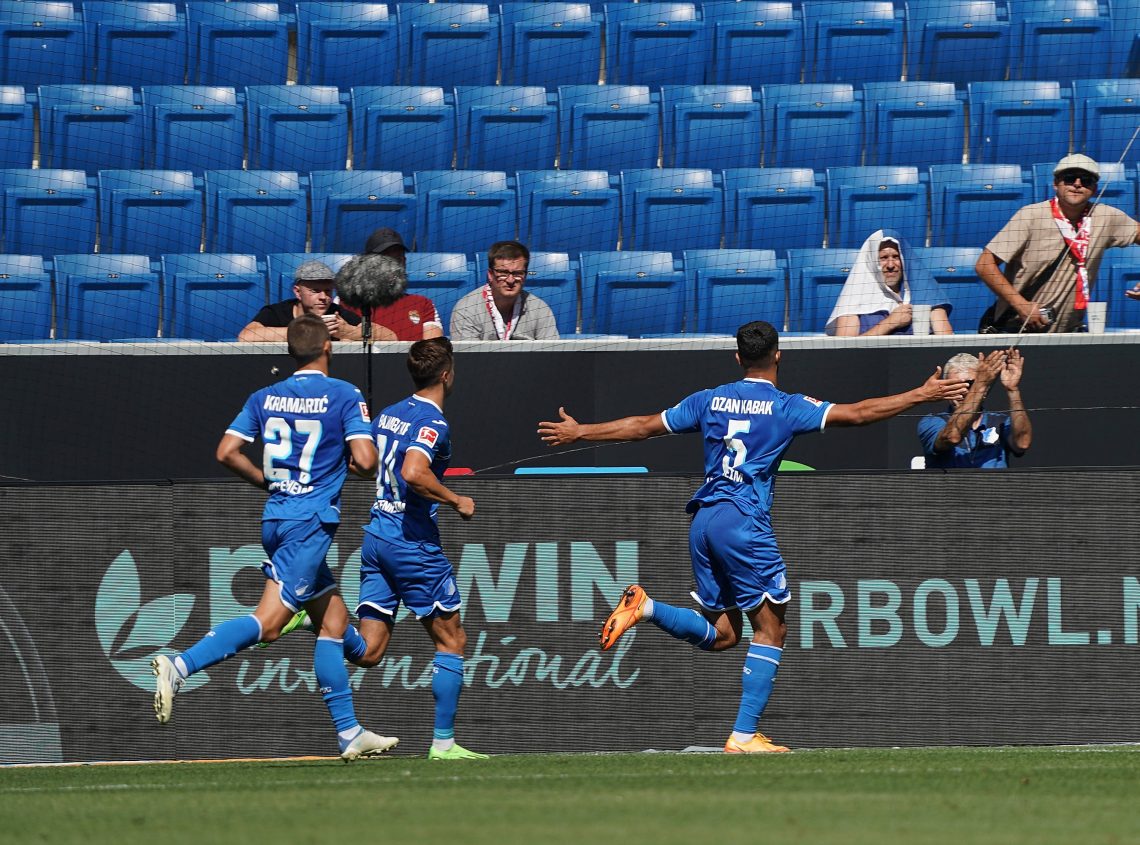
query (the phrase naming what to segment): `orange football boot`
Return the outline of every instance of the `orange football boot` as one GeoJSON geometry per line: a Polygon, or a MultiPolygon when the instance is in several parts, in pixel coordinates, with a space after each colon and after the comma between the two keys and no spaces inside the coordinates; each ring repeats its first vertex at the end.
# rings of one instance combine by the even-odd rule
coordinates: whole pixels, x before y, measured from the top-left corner
{"type": "Polygon", "coordinates": [[[643,617],[644,606],[649,597],[639,585],[635,584],[626,588],[621,597],[617,606],[607,619],[598,635],[602,650],[607,650],[613,646],[621,636],[643,617]]]}

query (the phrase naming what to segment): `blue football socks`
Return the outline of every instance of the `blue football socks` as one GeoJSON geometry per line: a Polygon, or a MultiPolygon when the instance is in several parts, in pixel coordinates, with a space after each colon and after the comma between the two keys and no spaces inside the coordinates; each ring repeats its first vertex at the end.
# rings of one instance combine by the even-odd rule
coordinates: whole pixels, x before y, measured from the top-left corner
{"type": "Polygon", "coordinates": [[[194,645],[180,655],[175,662],[181,672],[184,666],[186,676],[216,664],[251,646],[260,641],[262,633],[260,623],[254,616],[250,615],[226,621],[218,625],[194,645]]]}
{"type": "Polygon", "coordinates": [[[436,651],[433,659],[432,690],[435,701],[435,718],[432,739],[445,741],[454,739],[454,726],[458,703],[464,680],[464,658],[460,655],[436,651]]]}
{"type": "Polygon", "coordinates": [[[342,640],[318,636],[314,649],[314,672],[320,692],[325,702],[337,731],[342,751],[357,731],[359,724],[355,716],[348,674],[344,661],[344,645],[342,640]]]}
{"type": "Polygon", "coordinates": [[[367,643],[355,626],[350,623],[347,627],[344,637],[344,657],[351,662],[355,663],[365,655],[367,651],[367,643]]]}
{"type": "Polygon", "coordinates": [[[696,610],[689,608],[680,608],[658,601],[652,600],[647,602],[645,615],[641,618],[651,622],[662,630],[674,637],[685,641],[703,650],[710,650],[716,640],[716,629],[696,610]]]}
{"type": "Polygon", "coordinates": [[[762,715],[774,686],[774,681],[782,654],[782,649],[774,646],[751,643],[744,665],[742,675],[742,697],[733,732],[751,737],[756,732],[762,715]]]}

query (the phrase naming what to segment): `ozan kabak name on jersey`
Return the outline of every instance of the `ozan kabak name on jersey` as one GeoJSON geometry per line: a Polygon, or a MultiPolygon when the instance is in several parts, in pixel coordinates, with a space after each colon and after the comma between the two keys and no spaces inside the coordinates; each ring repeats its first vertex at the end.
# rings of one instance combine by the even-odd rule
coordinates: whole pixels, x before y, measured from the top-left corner
{"type": "Polygon", "coordinates": [[[743,399],[720,396],[714,396],[711,403],[711,412],[723,412],[735,415],[771,415],[773,411],[774,400],[761,400],[743,399]]]}

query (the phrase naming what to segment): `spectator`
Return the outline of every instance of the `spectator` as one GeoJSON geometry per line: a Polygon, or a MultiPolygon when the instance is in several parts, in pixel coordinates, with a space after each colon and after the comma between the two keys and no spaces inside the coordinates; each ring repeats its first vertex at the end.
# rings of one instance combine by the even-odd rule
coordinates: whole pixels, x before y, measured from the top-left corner
{"type": "Polygon", "coordinates": [[[1076,154],[1063,157],[1053,169],[1055,197],[1022,207],[984,249],[975,266],[978,275],[998,298],[991,312],[983,317],[983,326],[992,325],[996,331],[1009,331],[1072,332],[1082,330],[1087,303],[1105,250],[1110,247],[1124,247],[1140,241],[1140,227],[1136,221],[1118,209],[1091,202],[1099,181],[1099,164],[1088,156],[1076,154]],[[1004,262],[1004,271],[997,266],[1004,262]]]}
{"type": "MultiPolygon", "coordinates": [[[[422,295],[407,293],[407,275],[386,274],[389,280],[385,287],[384,304],[372,310],[372,322],[390,330],[397,341],[414,341],[443,336],[443,326],[432,300],[422,295]]],[[[370,256],[384,256],[395,260],[406,270],[408,250],[400,234],[391,228],[378,228],[368,237],[363,254],[342,268],[341,273],[367,272],[370,266],[375,270],[374,262],[367,260],[370,256]]]]}
{"type": "Polygon", "coordinates": [[[488,252],[488,271],[485,285],[467,294],[458,301],[451,315],[451,339],[456,340],[543,340],[558,339],[559,335],[554,316],[548,305],[538,297],[524,290],[530,254],[524,245],[515,241],[501,241],[492,245],[488,252]]]}
{"type": "Polygon", "coordinates": [[[943,377],[950,380],[965,379],[971,386],[963,398],[952,402],[948,413],[926,415],[918,424],[918,435],[923,447],[927,468],[945,469],[962,467],[995,469],[1008,467],[1010,454],[1020,457],[1029,449],[1032,441],[1032,426],[1020,392],[1020,382],[1025,362],[1017,348],[995,351],[975,357],[967,352],[954,355],[945,364],[943,377]],[[992,385],[999,378],[1008,396],[1009,414],[983,411],[984,401],[992,385]]]}
{"type": "Polygon", "coordinates": [[[935,334],[953,334],[949,316],[951,305],[943,299],[934,281],[918,261],[913,258],[905,242],[893,230],[878,230],[865,240],[825,327],[826,334],[838,336],[876,336],[896,334],[913,334],[913,305],[930,305],[929,331],[935,334]]]}

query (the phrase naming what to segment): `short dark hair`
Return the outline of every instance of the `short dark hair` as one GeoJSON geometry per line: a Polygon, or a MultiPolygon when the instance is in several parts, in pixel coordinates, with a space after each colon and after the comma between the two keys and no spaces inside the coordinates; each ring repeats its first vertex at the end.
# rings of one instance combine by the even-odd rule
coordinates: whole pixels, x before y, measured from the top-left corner
{"type": "Polygon", "coordinates": [[[530,252],[527,247],[520,242],[510,240],[493,243],[487,253],[488,268],[494,269],[496,261],[500,259],[507,260],[514,260],[523,258],[529,267],[530,252]]]}
{"type": "Polygon", "coordinates": [[[450,370],[453,365],[453,349],[451,341],[446,336],[416,341],[408,351],[407,367],[417,390],[430,387],[439,382],[444,372],[450,370]]]}
{"type": "Polygon", "coordinates": [[[330,339],[330,334],[323,320],[315,315],[307,313],[292,320],[287,327],[288,352],[298,366],[305,366],[323,355],[325,342],[330,339]]]}
{"type": "Polygon", "coordinates": [[[778,332],[770,323],[763,321],[754,321],[740,327],[736,335],[738,353],[742,366],[749,368],[770,365],[778,348],[779,338],[778,332]]]}

